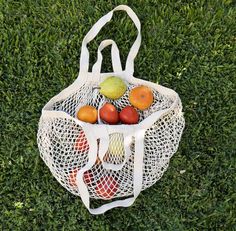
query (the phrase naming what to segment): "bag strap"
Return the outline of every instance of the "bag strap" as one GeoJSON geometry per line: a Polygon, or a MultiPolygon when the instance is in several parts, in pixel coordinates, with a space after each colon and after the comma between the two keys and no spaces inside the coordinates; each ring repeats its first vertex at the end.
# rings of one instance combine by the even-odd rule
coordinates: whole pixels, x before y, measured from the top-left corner
{"type": "Polygon", "coordinates": [[[126,11],[127,13],[134,23],[138,31],[138,34],[134,43],[131,48],[126,61],[126,65],[125,70],[129,73],[127,74],[132,75],[134,71],[134,60],[138,52],[139,48],[141,44],[141,25],[139,20],[137,16],[131,8],[125,5],[120,5],[116,7],[111,11],[98,20],[89,31],[84,38],[82,42],[81,52],[80,59],[80,72],[79,74],[80,78],[86,78],[87,72],[88,74],[89,62],[89,52],[87,48],[87,44],[92,40],[93,40],[105,24],[111,20],[114,11],[120,11],[118,10],[126,11]]]}
{"type": "Polygon", "coordinates": [[[134,138],[135,136],[135,144],[134,167],[133,178],[134,188],[133,197],[128,198],[114,201],[103,205],[99,207],[94,209],[90,208],[90,201],[89,192],[86,185],[83,180],[83,176],[84,172],[88,170],[92,167],[96,160],[96,149],[97,145],[96,142],[96,138],[91,132],[90,126],[86,127],[87,126],[83,127],[83,128],[87,138],[90,145],[90,149],[88,154],[89,158],[88,163],[82,168],[77,172],[76,180],[81,198],[84,204],[91,214],[95,215],[104,213],[109,210],[116,207],[128,207],[132,205],[140,193],[142,189],[143,171],[143,167],[144,145],[144,139],[145,131],[144,129],[135,131],[134,138]]]}
{"type": "Polygon", "coordinates": [[[101,68],[103,57],[101,51],[106,47],[110,45],[112,46],[111,51],[111,56],[112,64],[114,72],[122,72],[122,68],[120,58],[119,50],[116,43],[113,40],[109,39],[107,40],[103,40],[100,44],[98,48],[97,55],[97,62],[94,64],[92,70],[94,80],[95,79],[100,76],[101,68]]]}

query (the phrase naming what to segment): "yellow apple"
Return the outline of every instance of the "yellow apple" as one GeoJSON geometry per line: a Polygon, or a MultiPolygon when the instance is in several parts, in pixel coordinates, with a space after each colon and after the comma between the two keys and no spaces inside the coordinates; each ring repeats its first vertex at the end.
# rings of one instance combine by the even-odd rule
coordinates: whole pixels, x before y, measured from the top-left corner
{"type": "Polygon", "coordinates": [[[124,148],[124,139],[122,134],[118,133],[115,133],[110,135],[109,146],[108,150],[111,155],[122,156],[124,156],[125,151],[124,148]]]}

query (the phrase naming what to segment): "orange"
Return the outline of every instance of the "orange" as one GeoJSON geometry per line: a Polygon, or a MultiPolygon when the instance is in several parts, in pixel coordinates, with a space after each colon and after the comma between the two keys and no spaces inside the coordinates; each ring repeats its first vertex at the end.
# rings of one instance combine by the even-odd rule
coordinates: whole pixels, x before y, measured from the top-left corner
{"type": "Polygon", "coordinates": [[[149,108],[153,102],[154,98],[152,91],[150,88],[142,85],[137,87],[136,87],[131,90],[129,96],[129,100],[132,105],[140,110],[145,110],[149,108]]]}
{"type": "Polygon", "coordinates": [[[82,121],[90,123],[92,123],[92,124],[97,122],[98,114],[98,113],[95,107],[88,105],[84,105],[86,106],[82,106],[77,113],[77,118],[82,121]]]}

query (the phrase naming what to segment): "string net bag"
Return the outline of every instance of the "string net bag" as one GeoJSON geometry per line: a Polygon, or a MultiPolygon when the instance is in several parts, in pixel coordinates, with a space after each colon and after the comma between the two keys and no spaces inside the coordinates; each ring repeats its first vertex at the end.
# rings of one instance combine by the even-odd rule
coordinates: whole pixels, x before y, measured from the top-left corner
{"type": "Polygon", "coordinates": [[[124,5],[120,5],[97,21],[84,38],[81,51],[79,76],[74,83],[54,97],[43,107],[40,120],[37,139],[40,155],[54,176],[62,186],[75,195],[80,196],[87,209],[93,214],[100,214],[115,207],[127,207],[132,205],[141,191],[151,186],[160,179],[167,168],[171,157],[177,150],[184,127],[184,120],[180,98],[176,92],[158,84],[133,77],[134,67],[134,60],[138,52],[141,42],[140,21],[132,9],[124,5]],[[129,94],[132,89],[141,85],[147,86],[152,90],[154,97],[153,103],[147,110],[139,111],[139,123],[132,125],[121,124],[113,125],[104,124],[99,118],[97,124],[89,124],[76,118],[76,114],[79,108],[85,105],[94,106],[98,111],[107,102],[111,102],[120,112],[125,106],[130,105],[129,94]],[[98,56],[91,72],[88,71],[89,63],[89,54],[87,45],[98,33],[105,24],[111,20],[114,11],[126,11],[138,30],[138,35],[128,55],[124,71],[122,69],[118,47],[114,41],[110,39],[102,41],[98,48],[98,56]],[[96,87],[109,76],[116,76],[122,78],[127,87],[125,94],[117,100],[112,100],[103,96],[96,87]],[[102,57],[101,51],[111,44],[111,53],[113,73],[101,73],[102,57]],[[91,208],[91,199],[99,199],[106,202],[98,208],[91,208]]]}

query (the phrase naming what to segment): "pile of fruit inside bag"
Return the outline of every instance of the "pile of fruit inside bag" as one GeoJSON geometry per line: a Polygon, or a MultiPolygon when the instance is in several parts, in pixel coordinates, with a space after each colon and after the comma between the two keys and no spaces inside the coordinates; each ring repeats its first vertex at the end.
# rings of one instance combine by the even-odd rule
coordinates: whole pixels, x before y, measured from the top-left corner
{"type": "MultiPolygon", "coordinates": [[[[134,88],[129,92],[129,99],[130,105],[128,105],[123,108],[118,113],[118,109],[111,103],[105,103],[99,110],[93,106],[89,105],[85,105],[81,107],[77,110],[76,116],[79,120],[93,124],[98,122],[98,117],[102,123],[113,125],[118,124],[137,124],[139,120],[139,114],[138,110],[144,111],[150,107],[153,102],[154,98],[152,91],[149,87],[141,85],[134,88]]],[[[104,80],[98,87],[100,94],[104,95],[107,98],[114,101],[117,100],[123,96],[127,90],[127,87],[124,81],[120,77],[111,76],[104,80]]]]}

